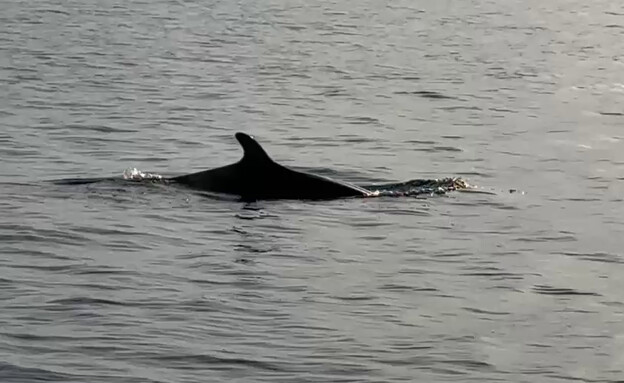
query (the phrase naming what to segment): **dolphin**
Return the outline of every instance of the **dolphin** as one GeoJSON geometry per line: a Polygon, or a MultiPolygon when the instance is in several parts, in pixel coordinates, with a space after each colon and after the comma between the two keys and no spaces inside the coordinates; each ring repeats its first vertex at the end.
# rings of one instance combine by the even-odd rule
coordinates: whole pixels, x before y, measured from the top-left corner
{"type": "Polygon", "coordinates": [[[234,135],[244,150],[242,159],[235,163],[221,167],[171,178],[168,180],[199,190],[240,196],[245,201],[287,199],[316,200],[324,200],[349,197],[362,197],[374,195],[371,191],[358,186],[333,180],[329,178],[290,169],[273,161],[258,142],[252,136],[239,132],[234,135]]]}

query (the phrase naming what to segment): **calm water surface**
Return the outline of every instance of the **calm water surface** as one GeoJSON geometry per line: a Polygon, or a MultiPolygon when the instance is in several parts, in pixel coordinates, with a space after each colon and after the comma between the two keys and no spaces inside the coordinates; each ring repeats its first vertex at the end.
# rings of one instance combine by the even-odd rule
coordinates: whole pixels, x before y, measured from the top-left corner
{"type": "Polygon", "coordinates": [[[624,380],[624,203],[624,132],[624,8],[620,1],[521,0],[309,2],[294,1],[35,1],[3,0],[0,7],[0,382],[565,382],[612,382],[624,380]],[[443,196],[338,200],[326,202],[282,201],[245,204],[157,184],[57,185],[46,181],[66,178],[119,176],[128,168],[173,175],[229,164],[242,154],[232,135],[236,130],[255,134],[276,160],[358,183],[459,176],[490,194],[453,192],[443,196]]]}

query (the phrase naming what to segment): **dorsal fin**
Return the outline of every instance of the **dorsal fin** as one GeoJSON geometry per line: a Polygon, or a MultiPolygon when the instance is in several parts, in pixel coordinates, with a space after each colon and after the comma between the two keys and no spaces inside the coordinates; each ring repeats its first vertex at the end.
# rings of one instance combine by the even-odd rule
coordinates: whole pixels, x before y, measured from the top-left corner
{"type": "Polygon", "coordinates": [[[253,137],[241,132],[236,132],[235,137],[238,141],[242,147],[244,151],[243,157],[241,161],[253,161],[253,163],[257,163],[259,161],[266,161],[273,162],[273,161],[257,141],[253,137]]]}

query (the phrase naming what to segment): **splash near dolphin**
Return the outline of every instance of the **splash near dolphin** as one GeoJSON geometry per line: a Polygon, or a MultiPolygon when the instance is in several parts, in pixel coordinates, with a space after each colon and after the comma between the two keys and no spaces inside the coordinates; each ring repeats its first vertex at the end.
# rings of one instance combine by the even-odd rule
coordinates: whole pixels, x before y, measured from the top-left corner
{"type": "Polygon", "coordinates": [[[234,135],[242,147],[244,152],[241,160],[233,164],[192,174],[171,178],[170,181],[188,186],[199,190],[236,195],[247,201],[258,200],[293,199],[321,200],[350,197],[363,197],[375,195],[374,193],[364,188],[325,177],[293,170],[273,161],[259,143],[251,136],[239,132],[234,135]]]}

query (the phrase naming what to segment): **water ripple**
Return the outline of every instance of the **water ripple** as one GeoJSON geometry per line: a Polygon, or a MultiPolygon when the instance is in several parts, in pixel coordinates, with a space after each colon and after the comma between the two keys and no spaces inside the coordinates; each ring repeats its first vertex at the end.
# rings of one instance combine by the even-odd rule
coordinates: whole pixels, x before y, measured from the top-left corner
{"type": "Polygon", "coordinates": [[[455,2],[451,8],[435,2],[267,2],[137,2],[41,0],[4,2],[0,19],[0,271],[0,382],[323,382],[556,381],[614,382],[621,379],[623,302],[621,277],[622,195],[621,107],[623,103],[621,13],[617,2],[455,2]],[[329,201],[259,201],[250,205],[233,198],[169,186],[162,178],[231,163],[241,158],[231,134],[242,130],[263,138],[279,162],[377,190],[378,197],[329,201]]]}

